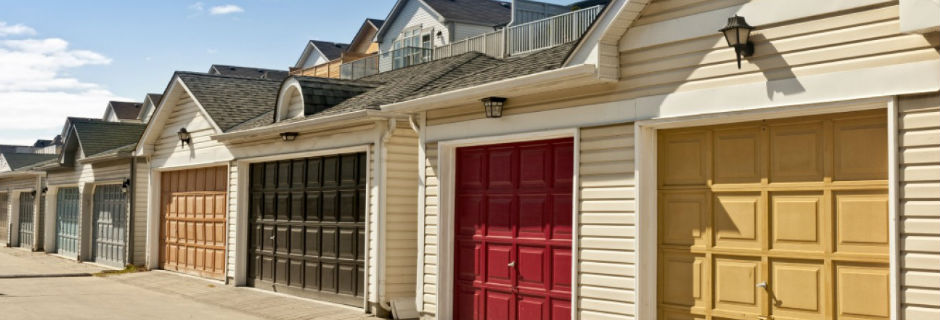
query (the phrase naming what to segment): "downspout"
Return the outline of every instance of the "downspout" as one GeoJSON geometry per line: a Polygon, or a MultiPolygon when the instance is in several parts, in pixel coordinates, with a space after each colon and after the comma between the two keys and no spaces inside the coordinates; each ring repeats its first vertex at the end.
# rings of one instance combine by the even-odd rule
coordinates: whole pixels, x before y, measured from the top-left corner
{"type": "Polygon", "coordinates": [[[379,188],[378,210],[376,219],[378,226],[376,239],[380,240],[376,242],[377,248],[377,290],[378,302],[380,307],[391,313],[392,307],[384,291],[385,287],[384,283],[385,279],[385,262],[387,254],[385,236],[386,230],[385,225],[387,190],[387,171],[386,166],[388,154],[387,149],[387,144],[390,140],[394,131],[397,127],[397,118],[392,118],[388,120],[386,129],[381,138],[381,147],[378,152],[381,152],[379,176],[380,180],[378,184],[379,188]]]}

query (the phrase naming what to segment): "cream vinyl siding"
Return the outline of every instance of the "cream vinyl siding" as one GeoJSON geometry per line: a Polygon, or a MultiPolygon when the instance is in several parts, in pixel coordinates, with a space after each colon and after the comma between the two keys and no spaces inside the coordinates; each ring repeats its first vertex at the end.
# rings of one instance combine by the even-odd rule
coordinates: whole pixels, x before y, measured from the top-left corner
{"type": "MultiPolygon", "coordinates": [[[[228,170],[228,177],[229,183],[227,187],[228,206],[227,217],[227,232],[226,245],[227,249],[226,266],[226,278],[235,278],[237,258],[236,252],[237,244],[238,202],[238,167],[236,163],[230,163],[228,170]]],[[[246,243],[251,242],[250,238],[246,243]]],[[[250,176],[250,173],[245,176],[250,176]]]]}
{"type": "Polygon", "coordinates": [[[634,139],[633,134],[634,130],[631,124],[589,128],[582,128],[580,136],[579,192],[578,233],[578,283],[577,314],[584,319],[632,319],[635,314],[635,267],[636,263],[635,244],[636,231],[635,220],[634,139]]]}
{"type": "Polygon", "coordinates": [[[425,211],[423,219],[425,220],[424,252],[423,261],[420,271],[423,275],[422,279],[423,295],[422,299],[423,305],[419,306],[419,310],[432,316],[437,313],[437,294],[439,255],[437,246],[439,235],[439,181],[437,173],[439,171],[438,164],[438,143],[426,143],[424,164],[425,172],[425,211]]]}
{"type": "Polygon", "coordinates": [[[385,144],[385,191],[385,237],[384,241],[385,257],[385,295],[388,299],[399,298],[415,298],[416,275],[418,220],[417,208],[418,186],[418,137],[411,128],[407,128],[407,124],[401,124],[394,132],[392,137],[385,144]]]}
{"type": "MultiPolygon", "coordinates": [[[[937,59],[937,53],[933,45],[921,34],[903,34],[899,32],[898,6],[894,3],[856,11],[843,11],[812,19],[781,23],[765,27],[759,26],[750,36],[755,46],[755,54],[743,60],[741,70],[737,66],[733,48],[729,48],[722,34],[715,32],[706,36],[667,43],[651,47],[631,48],[628,43],[639,41],[628,32],[621,40],[621,79],[616,91],[622,91],[625,98],[665,94],[674,92],[789,78],[937,59]]],[[[730,7],[744,1],[717,1],[689,8],[685,7],[673,8],[667,6],[675,1],[653,1],[638,22],[649,22],[652,29],[658,16],[679,19],[695,16],[720,5],[730,7]]],[[[797,79],[791,92],[768,92],[769,95],[800,93],[797,79]]],[[[663,29],[663,33],[678,32],[663,29]]]]}
{"type": "Polygon", "coordinates": [[[901,252],[901,279],[902,290],[900,294],[902,309],[901,315],[906,319],[940,319],[940,95],[935,94],[901,97],[899,101],[900,113],[898,117],[900,200],[899,209],[901,240],[899,248],[901,252]]]}
{"type": "Polygon", "coordinates": [[[230,152],[220,143],[209,138],[216,133],[215,129],[191,97],[183,94],[176,102],[172,112],[167,118],[161,131],[154,144],[150,165],[161,168],[170,167],[176,165],[191,165],[199,163],[210,163],[231,159],[230,152]],[[177,132],[184,126],[191,135],[193,146],[182,147],[177,132]]]}
{"type": "MultiPolygon", "coordinates": [[[[467,38],[473,37],[488,33],[495,31],[493,27],[489,26],[463,23],[454,23],[454,40],[455,42],[463,40],[467,38]]],[[[440,43],[436,43],[440,40],[438,39],[434,39],[436,45],[440,45],[440,43]]]]}
{"type": "MultiPolygon", "coordinates": [[[[0,181],[0,190],[10,191],[15,190],[30,189],[34,189],[36,186],[36,177],[28,177],[26,178],[17,178],[7,179],[0,181]]],[[[11,204],[14,196],[18,196],[18,194],[10,193],[9,197],[11,204]]]]}
{"type": "Polygon", "coordinates": [[[144,158],[137,158],[134,176],[135,180],[133,198],[134,205],[133,218],[133,242],[131,246],[132,252],[130,256],[130,262],[136,265],[144,265],[146,261],[147,214],[150,177],[150,170],[149,163],[144,158]]]}

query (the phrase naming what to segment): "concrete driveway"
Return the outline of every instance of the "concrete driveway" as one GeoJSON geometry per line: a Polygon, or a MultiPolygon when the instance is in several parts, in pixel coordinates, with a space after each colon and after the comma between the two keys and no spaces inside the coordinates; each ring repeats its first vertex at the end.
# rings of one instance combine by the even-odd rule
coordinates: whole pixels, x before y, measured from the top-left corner
{"type": "Polygon", "coordinates": [[[0,318],[9,319],[273,319],[369,319],[360,309],[295,298],[248,288],[236,288],[216,282],[160,271],[104,276],[92,276],[105,269],[91,264],[78,263],[57,257],[13,248],[0,248],[0,318]]]}

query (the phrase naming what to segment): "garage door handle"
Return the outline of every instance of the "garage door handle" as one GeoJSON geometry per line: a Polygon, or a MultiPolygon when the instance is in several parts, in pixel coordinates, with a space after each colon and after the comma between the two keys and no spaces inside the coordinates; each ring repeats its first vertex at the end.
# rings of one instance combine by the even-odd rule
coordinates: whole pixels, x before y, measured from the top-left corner
{"type": "Polygon", "coordinates": [[[766,289],[767,287],[767,282],[761,282],[757,284],[756,283],[756,287],[766,289]]]}
{"type": "Polygon", "coordinates": [[[509,263],[508,262],[508,267],[515,267],[516,263],[517,262],[513,261],[509,263]]]}

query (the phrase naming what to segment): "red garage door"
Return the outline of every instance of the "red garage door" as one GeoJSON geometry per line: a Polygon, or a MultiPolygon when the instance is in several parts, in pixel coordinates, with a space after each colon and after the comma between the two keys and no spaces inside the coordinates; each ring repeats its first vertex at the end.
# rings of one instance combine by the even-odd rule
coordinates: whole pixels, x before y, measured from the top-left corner
{"type": "Polygon", "coordinates": [[[570,319],[571,293],[571,267],[573,139],[565,139],[458,148],[456,161],[455,288],[454,314],[457,319],[570,319]]]}

